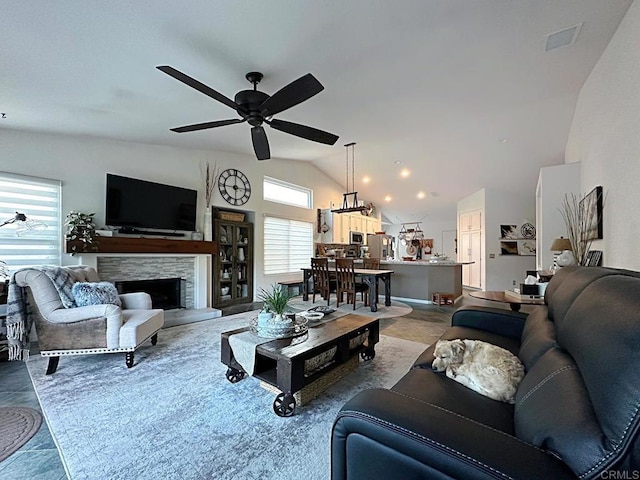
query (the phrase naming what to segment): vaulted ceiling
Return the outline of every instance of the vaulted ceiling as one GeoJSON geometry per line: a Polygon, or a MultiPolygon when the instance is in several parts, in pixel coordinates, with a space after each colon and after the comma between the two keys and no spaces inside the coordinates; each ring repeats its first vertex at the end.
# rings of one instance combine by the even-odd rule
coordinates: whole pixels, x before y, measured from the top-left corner
{"type": "Polygon", "coordinates": [[[237,91],[252,88],[243,76],[257,70],[265,75],[258,89],[270,94],[310,71],[326,89],[307,101],[275,116],[279,119],[309,125],[341,136],[334,147],[312,142],[266,127],[273,157],[311,161],[341,184],[346,183],[345,143],[355,142],[355,185],[361,199],[374,202],[393,223],[451,216],[459,199],[485,187],[533,194],[539,167],[563,163],[565,145],[579,90],[621,21],[632,0],[334,0],[302,1],[190,0],[186,2],[111,0],[106,2],[22,0],[3,4],[0,34],[0,112],[6,113],[0,128],[95,136],[131,141],[253,154],[249,127],[246,123],[189,133],[176,134],[168,129],[183,125],[238,117],[233,110],[156,70],[156,65],[171,65],[232,99],[237,91]],[[546,51],[547,36],[573,26],[580,26],[572,44],[546,51]]]}

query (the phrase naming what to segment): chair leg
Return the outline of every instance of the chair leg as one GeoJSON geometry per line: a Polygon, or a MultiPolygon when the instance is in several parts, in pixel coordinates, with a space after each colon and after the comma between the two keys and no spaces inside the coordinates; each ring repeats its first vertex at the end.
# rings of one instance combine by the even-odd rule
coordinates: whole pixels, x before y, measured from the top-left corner
{"type": "Polygon", "coordinates": [[[56,372],[58,366],[59,360],[59,356],[55,356],[53,357],[49,357],[48,367],[47,368],[46,375],[50,375],[56,372]]]}
{"type": "Polygon", "coordinates": [[[126,352],[125,361],[126,361],[126,365],[128,368],[132,368],[134,363],[134,352],[126,352]]]}
{"type": "Polygon", "coordinates": [[[151,343],[154,347],[157,343],[158,337],[158,335],[156,332],[151,338],[151,343]]]}

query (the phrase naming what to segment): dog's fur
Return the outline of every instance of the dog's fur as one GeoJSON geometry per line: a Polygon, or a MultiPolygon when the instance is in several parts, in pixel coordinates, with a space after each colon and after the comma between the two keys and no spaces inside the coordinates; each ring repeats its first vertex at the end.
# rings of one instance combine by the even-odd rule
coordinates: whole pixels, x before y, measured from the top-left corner
{"type": "Polygon", "coordinates": [[[524,375],[524,367],[517,357],[507,350],[497,346],[481,341],[455,339],[457,340],[439,340],[435,347],[432,369],[437,372],[445,372],[448,377],[479,393],[495,400],[513,403],[518,386],[524,375]]]}

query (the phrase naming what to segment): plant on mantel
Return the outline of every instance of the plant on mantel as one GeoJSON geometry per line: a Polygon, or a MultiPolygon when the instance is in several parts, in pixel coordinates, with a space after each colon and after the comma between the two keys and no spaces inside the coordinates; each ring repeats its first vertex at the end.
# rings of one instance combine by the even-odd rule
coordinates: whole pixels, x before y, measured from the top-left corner
{"type": "Polygon", "coordinates": [[[97,246],[94,242],[96,234],[96,226],[94,222],[95,213],[84,213],[71,210],[66,217],[65,224],[68,228],[65,238],[68,243],[69,254],[74,255],[79,252],[97,251],[97,246]]]}

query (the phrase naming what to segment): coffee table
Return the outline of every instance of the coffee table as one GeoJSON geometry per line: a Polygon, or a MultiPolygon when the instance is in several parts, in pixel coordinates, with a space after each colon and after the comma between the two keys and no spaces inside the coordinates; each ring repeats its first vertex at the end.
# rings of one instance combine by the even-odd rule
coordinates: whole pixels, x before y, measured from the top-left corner
{"type": "MultiPolygon", "coordinates": [[[[309,328],[303,336],[271,340],[256,346],[255,365],[253,376],[280,391],[273,404],[273,410],[278,416],[287,417],[293,415],[297,402],[293,395],[307,388],[327,387],[333,384],[325,381],[330,374],[358,361],[358,355],[367,362],[375,357],[374,345],[379,341],[379,319],[354,314],[350,314],[309,328]]],[[[230,382],[235,383],[243,379],[247,374],[234,357],[229,341],[230,336],[249,330],[249,326],[221,333],[221,362],[228,366],[226,377],[230,382]]]]}
{"type": "Polygon", "coordinates": [[[522,305],[544,305],[544,299],[518,299],[507,295],[502,291],[474,291],[469,293],[470,296],[479,299],[499,302],[504,303],[509,303],[512,311],[518,312],[522,305]]]}

